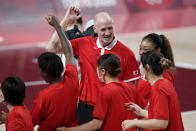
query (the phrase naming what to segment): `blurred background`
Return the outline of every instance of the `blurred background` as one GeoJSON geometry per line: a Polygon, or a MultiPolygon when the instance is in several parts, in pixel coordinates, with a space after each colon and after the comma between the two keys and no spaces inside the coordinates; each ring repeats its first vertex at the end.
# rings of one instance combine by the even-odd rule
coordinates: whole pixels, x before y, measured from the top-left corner
{"type": "MultiPolygon", "coordinates": [[[[153,32],[166,35],[169,39],[172,47],[174,51],[174,55],[177,68],[175,76],[175,87],[178,93],[182,112],[186,112],[196,113],[196,54],[196,0],[19,0],[0,0],[0,78],[0,83],[6,76],[19,76],[24,80],[27,88],[25,103],[30,110],[32,107],[33,101],[39,91],[43,88],[47,86],[38,73],[37,62],[37,58],[41,53],[45,52],[44,46],[52,34],[53,30],[47,23],[44,17],[49,14],[57,16],[61,21],[67,9],[71,5],[75,5],[81,8],[83,18],[83,28],[87,21],[93,18],[95,14],[101,11],[107,12],[113,17],[115,26],[115,33],[119,40],[133,50],[133,51],[139,61],[138,50],[142,38],[147,34],[153,32]]],[[[6,110],[5,106],[1,104],[1,110],[6,110]]],[[[193,120],[192,117],[188,119],[193,120]]]]}

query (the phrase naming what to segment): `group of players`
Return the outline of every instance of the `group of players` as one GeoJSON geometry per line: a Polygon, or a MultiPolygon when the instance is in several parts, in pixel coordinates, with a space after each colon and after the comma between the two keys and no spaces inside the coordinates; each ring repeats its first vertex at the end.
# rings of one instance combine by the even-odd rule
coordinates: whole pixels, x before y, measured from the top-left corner
{"type": "Polygon", "coordinates": [[[59,23],[56,17],[51,15],[46,16],[46,20],[55,30],[50,39],[46,47],[49,52],[45,52],[38,57],[38,62],[39,72],[42,77],[50,86],[40,91],[34,102],[31,112],[30,113],[23,103],[25,96],[25,86],[23,81],[17,77],[8,77],[2,82],[1,89],[2,94],[8,108],[9,112],[6,118],[6,130],[11,131],[18,130],[23,131],[33,131],[34,126],[38,124],[38,131],[84,131],[97,130],[108,131],[143,130],[148,131],[152,130],[161,131],[184,131],[178,98],[177,94],[174,87],[174,81],[175,65],[172,50],[169,41],[164,35],[160,35],[153,33],[146,35],[142,40],[139,49],[139,54],[141,59],[139,69],[136,61],[134,53],[127,47],[120,42],[114,35],[113,19],[107,13],[102,12],[95,15],[93,28],[98,37],[86,36],[76,39],[68,40],[64,33],[69,25],[73,25],[74,22],[81,17],[80,9],[72,5],[67,11],[62,21],[59,23]],[[78,80],[78,73],[74,56],[79,56],[79,65],[81,73],[81,81],[78,80]],[[61,58],[55,54],[63,53],[66,59],[64,68],[61,58]]]}

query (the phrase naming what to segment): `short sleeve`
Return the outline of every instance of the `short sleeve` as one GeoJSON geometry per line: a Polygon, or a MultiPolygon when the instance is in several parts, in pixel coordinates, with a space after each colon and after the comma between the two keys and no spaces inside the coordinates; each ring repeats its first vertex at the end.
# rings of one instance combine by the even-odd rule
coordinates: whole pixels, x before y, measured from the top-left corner
{"type": "Polygon", "coordinates": [[[93,44],[92,43],[95,39],[95,38],[90,36],[86,36],[86,37],[77,38],[77,39],[70,40],[70,42],[72,46],[74,56],[79,56],[80,58],[81,52],[86,52],[89,44],[93,44]]]}
{"type": "Polygon", "coordinates": [[[79,56],[80,47],[83,47],[81,45],[85,44],[85,43],[87,39],[87,37],[83,37],[79,38],[70,40],[70,42],[72,46],[74,56],[79,56]]]}
{"type": "Polygon", "coordinates": [[[11,117],[8,116],[6,124],[6,131],[26,131],[25,126],[23,123],[23,121],[15,115],[11,117]]]}
{"type": "Polygon", "coordinates": [[[66,77],[68,77],[75,80],[76,81],[78,81],[78,72],[76,67],[72,64],[68,64],[67,63],[66,68],[64,75],[64,79],[66,79],[66,77]]]}
{"type": "MultiPolygon", "coordinates": [[[[111,98],[108,94],[107,96],[107,93],[102,90],[100,90],[100,92],[98,94],[96,103],[93,114],[93,117],[101,120],[104,120],[108,111],[110,103],[111,103],[111,98]]],[[[104,88],[103,86],[102,88],[104,88]]]]}
{"type": "Polygon", "coordinates": [[[163,74],[161,75],[168,80],[174,85],[174,73],[169,69],[165,70],[164,70],[163,74]]]}
{"type": "Polygon", "coordinates": [[[70,44],[71,43],[74,56],[78,56],[79,54],[79,43],[81,38],[76,39],[70,40],[70,44]]]}
{"type": "Polygon", "coordinates": [[[150,100],[151,104],[150,102],[151,109],[151,112],[153,115],[151,119],[169,120],[169,112],[168,99],[167,95],[160,89],[159,88],[155,89],[155,90],[151,92],[151,102],[150,100]]]}
{"type": "Polygon", "coordinates": [[[141,108],[145,108],[146,107],[149,100],[151,87],[149,82],[145,80],[142,78],[141,77],[138,81],[137,86],[136,98],[136,102],[141,108]]]}
{"type": "Polygon", "coordinates": [[[137,62],[135,56],[132,51],[130,51],[129,55],[125,62],[125,66],[126,65],[124,70],[123,71],[123,75],[122,77],[124,82],[128,82],[136,80],[140,78],[140,74],[137,62]]]}

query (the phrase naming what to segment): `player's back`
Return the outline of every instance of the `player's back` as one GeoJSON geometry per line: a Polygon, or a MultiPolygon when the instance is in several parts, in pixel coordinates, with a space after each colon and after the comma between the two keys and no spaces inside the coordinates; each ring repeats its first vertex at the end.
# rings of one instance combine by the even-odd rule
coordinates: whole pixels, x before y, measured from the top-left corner
{"type": "MultiPolygon", "coordinates": [[[[103,131],[111,130],[114,131],[121,131],[122,129],[121,125],[122,121],[126,120],[127,119],[134,119],[134,115],[132,111],[128,111],[126,105],[125,107],[125,103],[131,102],[135,102],[136,92],[136,87],[131,84],[130,84],[123,82],[112,82],[103,87],[102,86],[100,89],[100,93],[106,96],[106,98],[108,109],[108,113],[105,118],[104,123],[102,127],[103,131]],[[101,89],[101,88],[105,88],[103,89],[101,89]]],[[[131,131],[135,129],[130,129],[131,131]]]]}
{"type": "Polygon", "coordinates": [[[62,126],[70,127],[71,126],[76,126],[77,124],[77,102],[79,93],[78,90],[78,85],[77,68],[72,65],[66,65],[66,70],[64,74],[63,80],[60,82],[49,86],[40,92],[38,96],[34,102],[35,107],[32,110],[32,114],[34,122],[36,122],[37,121],[39,125],[39,129],[37,130],[43,131],[47,130],[48,131],[55,131],[57,127],[62,126]],[[42,110],[40,112],[36,111],[38,110],[42,110]],[[39,118],[39,115],[41,115],[41,118],[39,118]],[[40,103],[40,108],[39,106],[40,103]]]}

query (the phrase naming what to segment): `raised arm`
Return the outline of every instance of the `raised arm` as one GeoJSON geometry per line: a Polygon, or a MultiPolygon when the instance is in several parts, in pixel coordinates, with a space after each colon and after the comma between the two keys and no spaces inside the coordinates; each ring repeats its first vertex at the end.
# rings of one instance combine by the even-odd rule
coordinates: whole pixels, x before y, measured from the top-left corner
{"type": "MultiPolygon", "coordinates": [[[[61,28],[62,26],[63,32],[67,30],[67,26],[72,25],[77,19],[81,17],[80,9],[74,6],[70,6],[66,12],[66,13],[63,19],[60,24],[61,28]]],[[[51,52],[58,53],[63,53],[62,47],[60,43],[59,37],[56,31],[54,31],[54,32],[50,38],[46,46],[46,49],[51,52]]]]}
{"type": "Polygon", "coordinates": [[[64,34],[63,30],[59,23],[57,18],[55,16],[49,15],[45,17],[47,18],[46,19],[50,25],[54,27],[57,33],[59,38],[60,38],[60,41],[63,53],[64,53],[66,60],[66,64],[72,64],[76,65],[73,54],[72,48],[70,43],[64,34]]]}

